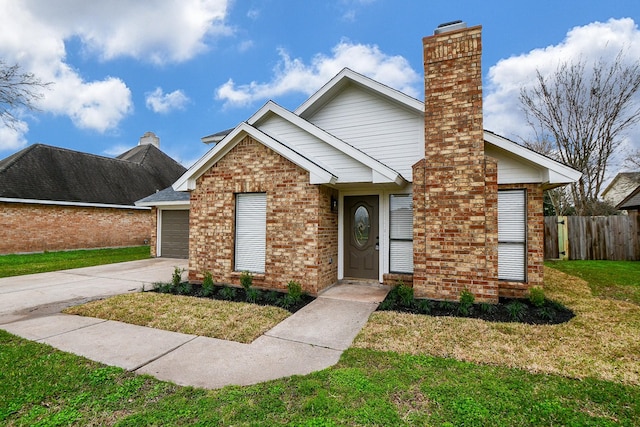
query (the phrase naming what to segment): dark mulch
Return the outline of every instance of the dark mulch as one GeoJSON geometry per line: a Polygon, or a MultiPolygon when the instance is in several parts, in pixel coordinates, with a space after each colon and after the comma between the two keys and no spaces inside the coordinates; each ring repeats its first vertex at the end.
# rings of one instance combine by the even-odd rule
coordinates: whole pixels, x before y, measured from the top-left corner
{"type": "Polygon", "coordinates": [[[211,291],[207,291],[202,285],[183,282],[176,285],[171,283],[157,283],[151,291],[155,292],[206,298],[236,302],[247,302],[265,306],[278,306],[292,313],[294,313],[313,301],[315,298],[307,294],[303,294],[298,298],[288,298],[288,294],[285,292],[260,290],[261,289],[251,288],[249,297],[245,288],[223,285],[214,285],[211,291]]]}
{"type": "Polygon", "coordinates": [[[404,302],[393,289],[377,310],[383,311],[387,310],[435,316],[447,316],[473,318],[496,322],[516,322],[539,325],[543,324],[548,325],[564,323],[572,319],[575,315],[570,309],[557,302],[546,299],[541,306],[534,306],[528,299],[516,299],[500,298],[499,304],[476,304],[464,306],[458,302],[434,301],[436,300],[406,298],[404,302]]]}

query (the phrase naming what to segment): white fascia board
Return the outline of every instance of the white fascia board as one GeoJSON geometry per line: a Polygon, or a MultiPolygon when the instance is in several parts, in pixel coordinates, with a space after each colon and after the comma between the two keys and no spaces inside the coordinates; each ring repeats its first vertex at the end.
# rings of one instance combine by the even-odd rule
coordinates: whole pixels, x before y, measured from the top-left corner
{"type": "Polygon", "coordinates": [[[484,131],[484,140],[489,143],[542,168],[545,170],[544,174],[548,184],[567,184],[577,182],[582,175],[581,172],[520,145],[512,141],[488,131],[484,131]]]}
{"type": "Polygon", "coordinates": [[[334,184],[337,180],[337,175],[315,163],[308,158],[279,142],[257,129],[244,122],[239,125],[220,142],[195,163],[183,176],[179,178],[173,186],[174,191],[190,191],[195,189],[196,180],[225,155],[247,135],[251,136],[258,141],[302,168],[310,173],[310,184],[334,184]]]}
{"type": "Polygon", "coordinates": [[[27,199],[13,198],[0,198],[0,202],[11,203],[37,204],[44,205],[64,206],[79,207],[111,208],[116,209],[150,210],[152,208],[144,206],[128,205],[106,204],[97,203],[79,202],[60,201],[50,200],[27,199]]]}
{"type": "Polygon", "coordinates": [[[289,111],[270,100],[255,114],[247,122],[253,126],[269,113],[275,114],[294,125],[300,128],[350,157],[363,164],[372,170],[372,182],[377,183],[398,183],[398,185],[403,185],[407,182],[400,174],[372,157],[330,134],[304,119],[289,111]]]}
{"type": "Polygon", "coordinates": [[[144,202],[140,203],[136,202],[136,206],[155,207],[168,207],[183,208],[188,209],[190,205],[190,201],[162,201],[160,202],[144,202]]]}
{"type": "Polygon", "coordinates": [[[347,80],[351,81],[372,91],[380,94],[408,108],[420,112],[424,112],[424,103],[401,92],[356,72],[348,68],[345,68],[308,99],[293,112],[297,115],[304,116],[308,111],[316,109],[315,104],[320,101],[321,102],[327,97],[331,97],[335,91],[340,90],[340,87],[344,85],[347,80]]]}

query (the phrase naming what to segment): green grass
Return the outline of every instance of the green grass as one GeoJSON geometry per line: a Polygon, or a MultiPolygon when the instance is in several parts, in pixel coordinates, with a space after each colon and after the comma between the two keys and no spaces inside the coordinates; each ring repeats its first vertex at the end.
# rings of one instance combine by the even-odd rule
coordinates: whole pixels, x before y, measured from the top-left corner
{"type": "Polygon", "coordinates": [[[613,261],[591,260],[574,260],[570,261],[549,261],[545,262],[546,265],[571,275],[581,278],[589,283],[590,288],[595,296],[631,302],[640,305],[640,261],[613,261]]]}
{"type": "Polygon", "coordinates": [[[348,349],[335,367],[305,376],[297,376],[246,387],[232,387],[211,391],[178,386],[146,376],[138,376],[118,368],[109,367],[0,331],[0,424],[20,426],[107,425],[130,426],[165,425],[282,425],[315,426],[365,425],[523,426],[527,425],[634,426],[640,419],[640,388],[601,380],[572,380],[560,376],[533,374],[512,368],[482,366],[452,360],[421,355],[409,355],[360,349],[348,349]]]}
{"type": "Polygon", "coordinates": [[[0,255],[0,277],[5,277],[62,270],[76,268],[144,259],[150,257],[150,253],[149,246],[139,246],[136,247],[100,249],[67,251],[9,255],[0,255]]]}

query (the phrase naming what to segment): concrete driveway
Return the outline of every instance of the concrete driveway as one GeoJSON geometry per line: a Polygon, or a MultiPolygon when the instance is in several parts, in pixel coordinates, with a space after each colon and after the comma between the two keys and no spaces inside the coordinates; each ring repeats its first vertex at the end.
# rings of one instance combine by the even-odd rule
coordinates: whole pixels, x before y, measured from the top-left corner
{"type": "Polygon", "coordinates": [[[147,289],[155,282],[170,282],[175,267],[187,269],[188,261],[183,259],[155,258],[143,260],[52,272],[4,278],[0,278],[0,325],[29,317],[56,313],[67,307],[80,304],[90,300],[131,292],[140,291],[144,285],[147,289]]]}

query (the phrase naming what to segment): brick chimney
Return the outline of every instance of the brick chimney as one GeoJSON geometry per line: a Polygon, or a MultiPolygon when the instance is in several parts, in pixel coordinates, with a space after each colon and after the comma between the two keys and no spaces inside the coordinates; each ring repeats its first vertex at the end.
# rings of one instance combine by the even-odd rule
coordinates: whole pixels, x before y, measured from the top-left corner
{"type": "Polygon", "coordinates": [[[432,36],[423,38],[425,77],[425,158],[415,165],[413,174],[414,222],[414,293],[419,297],[457,301],[462,290],[467,289],[475,295],[476,301],[498,302],[497,263],[497,163],[484,155],[481,54],[481,26],[467,28],[466,24],[458,21],[439,26],[432,36]]]}

